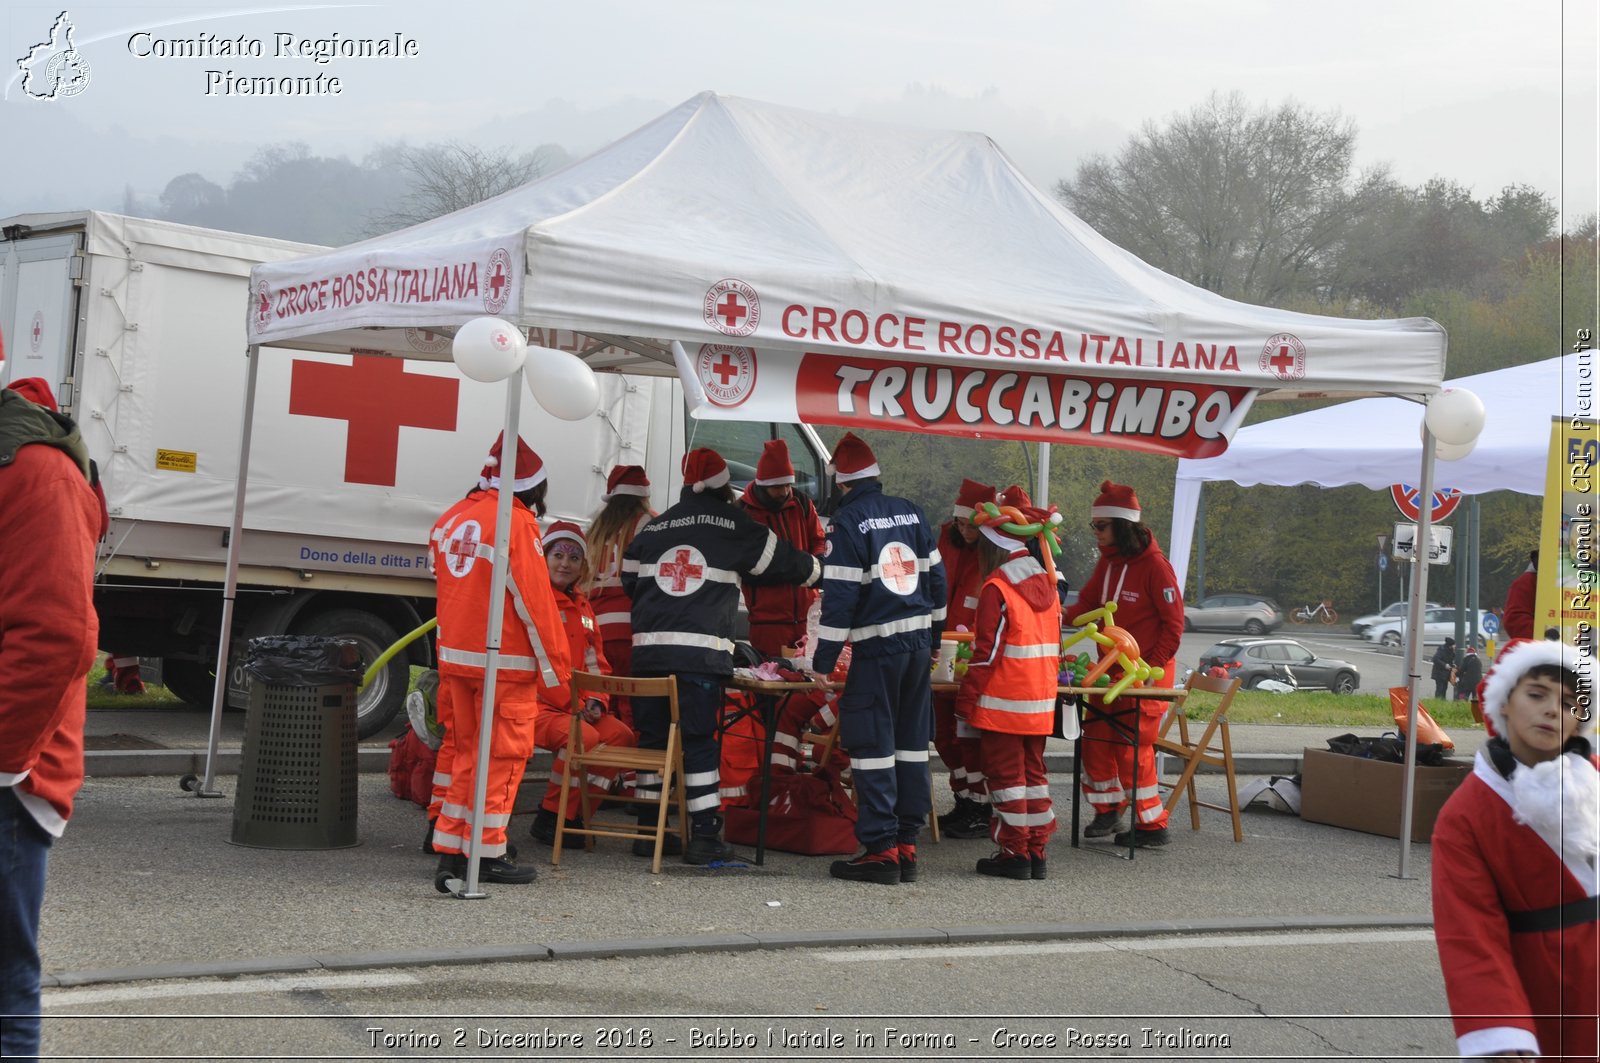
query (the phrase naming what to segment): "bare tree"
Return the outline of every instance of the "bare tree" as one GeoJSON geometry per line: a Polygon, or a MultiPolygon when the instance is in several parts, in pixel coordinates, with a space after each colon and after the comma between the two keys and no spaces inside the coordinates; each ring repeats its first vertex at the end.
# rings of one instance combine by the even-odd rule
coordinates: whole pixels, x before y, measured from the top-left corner
{"type": "Polygon", "coordinates": [[[1216,95],[1162,127],[1148,122],[1113,159],[1095,155],[1080,166],[1074,179],[1059,181],[1055,193],[1080,217],[1110,239],[1159,268],[1220,294],[1270,304],[1321,287],[1328,259],[1348,227],[1389,183],[1383,169],[1352,175],[1356,135],[1353,123],[1291,103],[1252,110],[1238,94],[1216,95]]]}
{"type": "Polygon", "coordinates": [[[396,208],[375,215],[368,230],[374,234],[391,231],[438,217],[493,197],[535,179],[543,173],[550,152],[542,148],[514,156],[505,148],[490,150],[456,141],[416,148],[396,144],[380,150],[377,155],[403,172],[410,187],[396,208]]]}

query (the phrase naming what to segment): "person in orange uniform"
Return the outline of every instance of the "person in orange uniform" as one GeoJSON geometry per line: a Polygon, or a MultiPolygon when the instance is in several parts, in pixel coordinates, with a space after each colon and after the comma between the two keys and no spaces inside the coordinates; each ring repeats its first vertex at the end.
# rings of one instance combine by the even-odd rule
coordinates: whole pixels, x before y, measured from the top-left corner
{"type": "MultiPolygon", "coordinates": [[[[586,557],[591,560],[585,586],[599,629],[605,656],[617,675],[631,675],[632,637],[631,600],[623,588],[621,577],[622,556],[635,535],[655,514],[649,503],[651,485],[642,467],[637,465],[615,465],[608,475],[606,492],[602,495],[603,507],[592,519],[587,534],[586,557]]],[[[631,706],[627,698],[617,698],[613,707],[619,719],[632,726],[631,706]]]]}
{"type": "MultiPolygon", "coordinates": [[[[586,542],[582,531],[575,522],[556,521],[547,529],[543,539],[550,580],[566,633],[570,659],[574,668],[593,673],[611,674],[592,607],[580,588],[586,566],[585,557],[586,542]]],[[[542,844],[554,844],[561,792],[560,783],[573,718],[569,691],[558,703],[541,699],[535,726],[536,745],[554,752],[551,779],[529,833],[542,844]]],[[[633,730],[612,713],[609,695],[593,694],[584,707],[580,722],[585,750],[600,745],[633,747],[637,742],[633,730]]],[[[606,794],[617,769],[611,769],[590,780],[592,793],[606,794]]],[[[568,799],[568,811],[581,810],[580,796],[575,785],[568,799]]],[[[581,814],[570,814],[569,822],[581,819],[581,814]]]]}
{"type": "MultiPolygon", "coordinates": [[[[981,838],[989,835],[991,813],[985,775],[981,763],[978,733],[968,724],[956,718],[954,694],[934,693],[934,747],[948,769],[949,784],[955,799],[953,810],[938,818],[942,833],[952,838],[981,838]]],[[[983,574],[980,570],[980,533],[973,519],[977,507],[997,499],[994,487],[964,478],[952,509],[953,517],[940,528],[938,551],[946,571],[947,601],[944,632],[973,632],[976,617],[979,587],[983,574]]]]}
{"type": "MultiPolygon", "coordinates": [[[[958,694],[956,713],[979,731],[981,760],[993,805],[992,836],[999,849],[976,863],[979,874],[1020,880],[1046,878],[1045,846],[1055,826],[1044,759],[1045,744],[1052,727],[1058,677],[1061,611],[1053,579],[1027,549],[1026,537],[1006,530],[1004,518],[986,520],[980,512],[979,561],[985,578],[978,594],[973,654],[958,694]]],[[[1045,519],[1048,515],[1033,509],[1024,512],[1031,521],[1045,519]]]]}
{"type": "MultiPolygon", "coordinates": [[[[1150,529],[1141,522],[1141,506],[1132,488],[1106,480],[1090,511],[1090,522],[1101,556],[1079,594],[1081,612],[1115,601],[1115,624],[1129,631],[1137,641],[1144,661],[1162,674],[1161,685],[1171,686],[1175,671],[1174,661],[1184,626],[1183,597],[1174,572],[1150,529]]],[[[1097,813],[1083,835],[1089,839],[1113,834],[1117,845],[1161,846],[1168,843],[1167,814],[1160,798],[1152,742],[1166,704],[1147,698],[1138,702],[1140,735],[1137,766],[1130,743],[1105,720],[1091,719],[1084,724],[1081,742],[1085,796],[1097,813]],[[1130,840],[1123,815],[1130,802],[1125,786],[1133,781],[1134,833],[1130,840]]]]}
{"type": "MultiPolygon", "coordinates": [[[[739,500],[745,511],[757,523],[770,529],[780,540],[804,552],[820,557],[825,544],[824,530],[812,499],[794,490],[795,472],[784,440],[768,440],[758,461],[755,478],[747,485],[739,500]]],[[[807,613],[819,594],[818,589],[795,584],[744,584],[742,591],[749,618],[749,642],[766,657],[781,657],[783,649],[796,646],[806,629],[807,613]]]]}
{"type": "Polygon", "coordinates": [[[496,440],[480,478],[483,494],[439,529],[436,564],[439,672],[453,710],[449,726],[455,733],[449,785],[434,832],[433,846],[441,855],[434,881],[438,891],[449,892],[448,880],[465,875],[469,846],[480,856],[479,875],[482,881],[515,884],[533,881],[534,869],[516,865],[507,853],[507,830],[516,794],[533,747],[539,699],[561,701],[572,674],[567,641],[545,563],[535,510],[542,510],[547,483],[543,461],[519,438],[511,477],[503,477],[502,436],[496,440]],[[490,610],[499,498],[508,483],[515,496],[511,503],[508,564],[481,835],[470,837],[487,654],[487,620],[490,610]]]}

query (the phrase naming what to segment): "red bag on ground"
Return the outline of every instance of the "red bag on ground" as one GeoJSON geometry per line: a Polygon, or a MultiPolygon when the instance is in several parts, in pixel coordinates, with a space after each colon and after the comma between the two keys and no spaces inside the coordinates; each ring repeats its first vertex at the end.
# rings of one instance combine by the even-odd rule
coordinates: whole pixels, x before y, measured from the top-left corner
{"type": "Polygon", "coordinates": [[[435,769],[437,751],[428,747],[408,726],[402,735],[390,743],[391,755],[388,770],[392,792],[399,798],[409,800],[425,808],[430,804],[432,779],[435,769]]]}
{"type": "MultiPolygon", "coordinates": [[[[775,772],[772,777],[766,840],[768,848],[807,855],[852,854],[859,848],[854,833],[857,816],[856,806],[834,772],[823,771],[815,773],[775,772]]],[[[726,839],[731,843],[752,846],[756,843],[759,816],[756,808],[729,808],[724,810],[726,839]]],[[[759,798],[759,778],[752,781],[753,796],[759,798]]]]}

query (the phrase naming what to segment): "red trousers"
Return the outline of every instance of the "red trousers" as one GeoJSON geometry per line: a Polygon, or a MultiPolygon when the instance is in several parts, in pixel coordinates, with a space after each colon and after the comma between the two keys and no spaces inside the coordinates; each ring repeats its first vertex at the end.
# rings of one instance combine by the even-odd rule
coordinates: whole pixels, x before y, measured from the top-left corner
{"type": "MultiPolygon", "coordinates": [[[[1075,747],[1082,759],[1082,780],[1085,797],[1095,812],[1120,811],[1130,803],[1126,785],[1132,781],[1136,828],[1151,830],[1165,827],[1169,818],[1159,795],[1153,744],[1166,703],[1152,700],[1139,701],[1139,744],[1137,765],[1130,737],[1113,728],[1112,722],[1088,717],[1075,747]]],[[[1132,714],[1118,718],[1117,724],[1132,728],[1132,714]]],[[[1127,704],[1126,700],[1112,705],[1114,709],[1127,704]]]]}
{"type": "MultiPolygon", "coordinates": [[[[550,778],[541,806],[551,812],[558,811],[561,792],[560,778],[565,767],[565,752],[568,744],[573,716],[569,710],[546,708],[539,713],[535,725],[535,744],[554,753],[550,778]]],[[[580,722],[584,750],[603,744],[618,747],[634,747],[637,741],[633,730],[614,716],[607,714],[594,723],[580,722]]],[[[589,793],[601,795],[608,794],[611,782],[620,769],[596,769],[588,778],[589,793]]],[[[577,818],[581,812],[580,795],[575,778],[568,800],[568,818],[577,818]]]]}
{"type": "Polygon", "coordinates": [[[998,847],[1008,855],[1043,856],[1048,839],[1056,828],[1044,759],[1046,736],[1009,734],[984,730],[979,741],[983,771],[988,781],[988,795],[994,808],[990,831],[998,847]]]}
{"type": "Polygon", "coordinates": [[[958,720],[954,711],[956,697],[955,693],[935,693],[933,697],[934,726],[933,745],[949,771],[949,784],[954,795],[981,804],[990,802],[979,737],[958,737],[958,720]]]}
{"type": "MultiPolygon", "coordinates": [[[[427,818],[431,821],[438,819],[451,782],[451,771],[455,754],[455,736],[456,730],[453,718],[452,687],[441,678],[435,696],[436,719],[444,730],[437,756],[432,780],[431,797],[427,810],[427,818]]],[[[475,703],[471,710],[476,713],[482,708],[475,703]]]]}
{"type": "MultiPolygon", "coordinates": [[[[483,859],[505,855],[507,832],[518,788],[534,746],[535,721],[539,711],[534,683],[509,683],[497,680],[487,769],[485,798],[477,852],[483,859]]],[[[446,737],[452,739],[449,781],[435,826],[432,845],[440,853],[469,853],[476,778],[483,685],[482,679],[441,676],[440,703],[448,699],[452,709],[446,737]]]]}

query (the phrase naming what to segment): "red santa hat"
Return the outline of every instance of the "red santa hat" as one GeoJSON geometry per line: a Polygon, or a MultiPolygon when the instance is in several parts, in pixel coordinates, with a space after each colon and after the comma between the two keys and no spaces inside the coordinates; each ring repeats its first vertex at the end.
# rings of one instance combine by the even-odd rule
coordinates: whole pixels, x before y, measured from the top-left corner
{"type": "Polygon", "coordinates": [[[729,470],[722,456],[711,448],[698,448],[685,455],[682,466],[684,483],[698,493],[719,488],[730,482],[729,470]]]}
{"type": "Polygon", "coordinates": [[[616,496],[629,496],[648,497],[650,493],[650,483],[642,466],[636,465],[614,465],[608,476],[606,490],[602,497],[602,501],[609,501],[616,496]]]}
{"type": "Polygon", "coordinates": [[[996,501],[996,491],[992,486],[969,479],[964,479],[954,504],[952,512],[954,516],[971,518],[979,504],[996,501]]]}
{"type": "Polygon", "coordinates": [[[547,554],[555,543],[562,541],[569,541],[577,544],[581,552],[586,553],[587,545],[582,529],[575,522],[559,520],[551,524],[543,536],[543,545],[547,554]]]}
{"type": "Polygon", "coordinates": [[[999,506],[1011,506],[1020,509],[1025,509],[1033,505],[1031,497],[1023,487],[1014,484],[1009,486],[999,493],[998,502],[999,506]]]}
{"type": "Polygon", "coordinates": [[[1593,733],[1595,726],[1593,660],[1574,647],[1555,640],[1513,639],[1503,648],[1478,688],[1478,696],[1482,706],[1487,729],[1491,735],[1506,735],[1504,712],[1511,693],[1519,681],[1533,669],[1542,665],[1569,670],[1577,676],[1591,699],[1587,719],[1580,719],[1579,734],[1593,733]]]}
{"type": "MultiPolygon", "coordinates": [[[[512,489],[516,493],[529,490],[546,481],[546,470],[540,457],[519,437],[517,441],[516,459],[512,489]]],[[[500,488],[503,440],[503,431],[496,439],[480,473],[479,488],[486,490],[494,490],[500,488]]]]}
{"type": "Polygon", "coordinates": [[[1141,518],[1141,506],[1132,488],[1107,480],[1102,483],[1100,495],[1095,499],[1090,511],[1090,519],[1103,518],[1121,518],[1137,524],[1141,518]]]}
{"type": "Polygon", "coordinates": [[[785,441],[778,439],[765,442],[756,470],[756,484],[760,486],[775,486],[795,483],[795,470],[790,459],[785,441]]]}
{"type": "Polygon", "coordinates": [[[17,379],[8,384],[6,389],[14,391],[35,404],[53,411],[58,411],[58,406],[48,382],[44,378],[34,377],[17,379]]]}
{"type": "Polygon", "coordinates": [[[830,467],[837,482],[842,483],[864,478],[880,476],[881,471],[872,451],[866,442],[848,431],[835,446],[830,467]]]}

